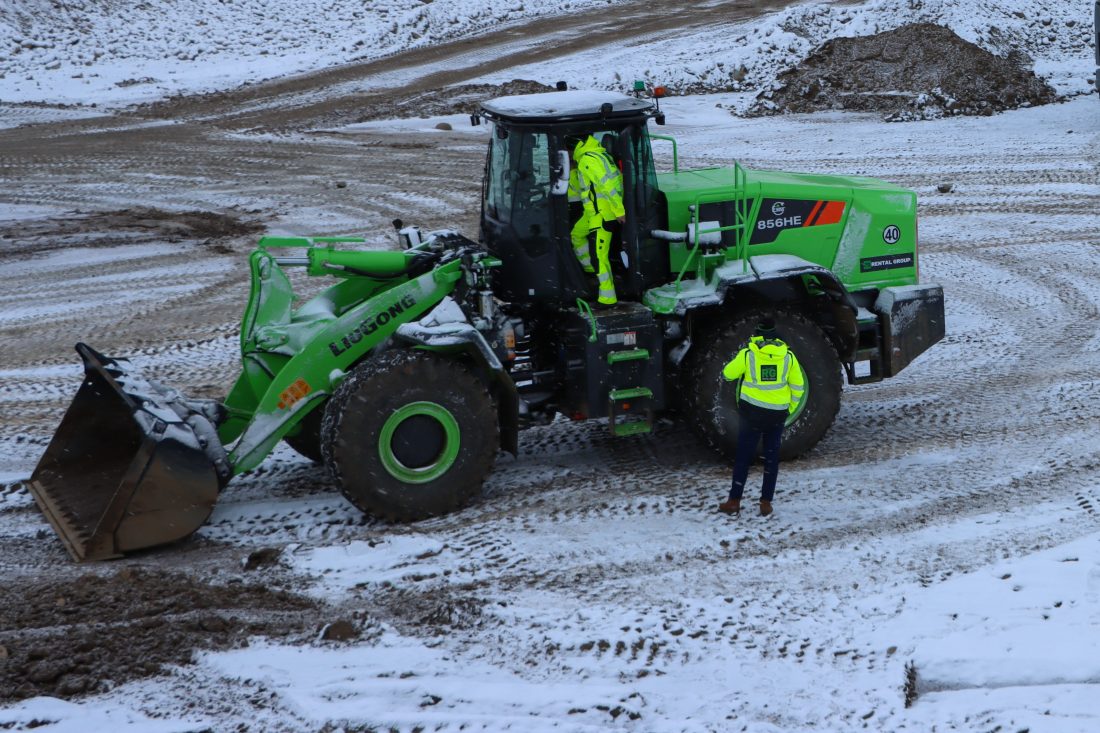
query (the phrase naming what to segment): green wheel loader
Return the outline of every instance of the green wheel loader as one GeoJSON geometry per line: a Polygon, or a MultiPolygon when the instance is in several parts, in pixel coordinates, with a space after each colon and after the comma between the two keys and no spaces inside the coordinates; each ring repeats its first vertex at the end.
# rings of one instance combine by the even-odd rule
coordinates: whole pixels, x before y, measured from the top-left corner
{"type": "Polygon", "coordinates": [[[675,412],[685,417],[708,445],[730,456],[737,445],[736,385],[722,381],[719,370],[746,341],[759,317],[769,314],[807,372],[807,394],[790,419],[782,456],[799,456],[820,441],[838,413],[841,386],[891,378],[945,334],[943,292],[936,284],[919,284],[915,193],[873,178],[790,173],[734,167],[681,170],[675,139],[650,133],[649,122],[664,123],[658,100],[647,95],[570,91],[492,99],[472,121],[492,123],[485,166],[479,242],[446,230],[426,234],[395,221],[403,251],[361,251],[353,238],[263,238],[250,258],[251,291],[241,326],[242,373],[222,403],[190,399],[137,374],[124,359],[106,357],[81,343],[86,378],[29,482],[29,489],[76,560],[107,558],[184,538],[206,521],[220,491],[233,476],[258,467],[280,440],[325,466],[349,501],[365,512],[400,522],[456,511],[477,494],[500,448],[516,454],[521,428],[562,414],[576,420],[603,419],[616,437],[649,432],[657,416],[675,412]],[[618,305],[594,310],[596,280],[584,272],[572,248],[567,139],[594,134],[623,171],[626,222],[612,255],[618,305]],[[289,268],[334,282],[296,309],[289,268]],[[656,172],[653,141],[672,145],[672,171],[656,172]]]}

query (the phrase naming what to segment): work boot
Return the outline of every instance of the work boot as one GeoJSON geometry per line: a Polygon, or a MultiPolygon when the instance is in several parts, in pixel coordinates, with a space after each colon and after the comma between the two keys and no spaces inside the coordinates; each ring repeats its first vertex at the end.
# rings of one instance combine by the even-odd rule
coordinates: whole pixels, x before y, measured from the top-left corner
{"type": "Polygon", "coordinates": [[[718,505],[718,511],[730,515],[736,515],[740,513],[740,506],[741,502],[740,499],[733,499],[723,502],[718,505]]]}
{"type": "Polygon", "coordinates": [[[772,515],[772,503],[769,501],[761,500],[759,506],[759,510],[760,516],[765,517],[772,515]]]}

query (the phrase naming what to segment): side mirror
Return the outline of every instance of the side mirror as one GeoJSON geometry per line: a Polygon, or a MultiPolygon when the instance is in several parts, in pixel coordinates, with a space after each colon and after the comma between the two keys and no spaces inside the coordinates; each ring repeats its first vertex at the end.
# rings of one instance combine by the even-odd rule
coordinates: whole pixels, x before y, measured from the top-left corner
{"type": "Polygon", "coordinates": [[[557,153],[557,159],[556,163],[552,168],[553,183],[549,192],[553,195],[565,195],[568,191],[570,171],[569,153],[565,150],[559,150],[557,153]]]}
{"type": "Polygon", "coordinates": [[[410,249],[423,243],[423,239],[419,227],[415,226],[404,227],[398,230],[399,241],[402,249],[410,249]]]}

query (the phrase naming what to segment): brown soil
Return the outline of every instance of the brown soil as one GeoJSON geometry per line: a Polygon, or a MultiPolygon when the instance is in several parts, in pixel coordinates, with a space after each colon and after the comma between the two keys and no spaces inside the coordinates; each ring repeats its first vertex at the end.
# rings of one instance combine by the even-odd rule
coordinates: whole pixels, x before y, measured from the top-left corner
{"type": "Polygon", "coordinates": [[[132,243],[194,241],[220,253],[228,253],[227,242],[232,239],[258,234],[266,229],[259,221],[239,218],[233,214],[204,211],[169,212],[156,208],[140,206],[128,209],[88,213],[76,212],[64,218],[0,221],[0,242],[15,243],[0,250],[0,259],[25,257],[29,253],[39,254],[52,250],[75,246],[94,247],[109,247],[132,243]]]}
{"type": "Polygon", "coordinates": [[[288,593],[231,579],[224,586],[201,580],[189,574],[129,567],[104,574],[86,573],[68,580],[21,578],[5,582],[5,601],[0,610],[0,703],[40,695],[70,698],[86,693],[99,692],[126,681],[160,674],[167,665],[188,665],[195,649],[223,649],[247,645],[248,636],[295,637],[313,629],[314,602],[288,593]]]}
{"type": "Polygon", "coordinates": [[[777,88],[761,93],[751,113],[764,115],[784,112],[803,113],[832,109],[881,112],[887,120],[929,119],[951,115],[988,115],[999,111],[1054,102],[1055,91],[1030,70],[1030,59],[1020,53],[1003,59],[966,41],[945,27],[927,23],[908,25],[872,36],[830,39],[800,64],[778,76],[777,88]]]}

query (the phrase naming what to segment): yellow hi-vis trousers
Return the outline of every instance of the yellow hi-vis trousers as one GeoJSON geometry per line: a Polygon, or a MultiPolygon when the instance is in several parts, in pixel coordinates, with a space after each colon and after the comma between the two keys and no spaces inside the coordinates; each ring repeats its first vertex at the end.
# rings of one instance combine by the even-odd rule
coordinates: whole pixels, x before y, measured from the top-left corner
{"type": "Polygon", "coordinates": [[[602,218],[597,216],[590,219],[590,224],[596,235],[597,276],[599,285],[598,296],[598,302],[607,305],[617,304],[617,299],[609,259],[609,254],[613,234],[604,227],[602,218]]]}
{"type": "Polygon", "coordinates": [[[595,273],[591,257],[589,242],[589,235],[592,227],[589,215],[582,210],[579,218],[572,228],[570,235],[573,249],[576,256],[586,273],[595,273]]]}

